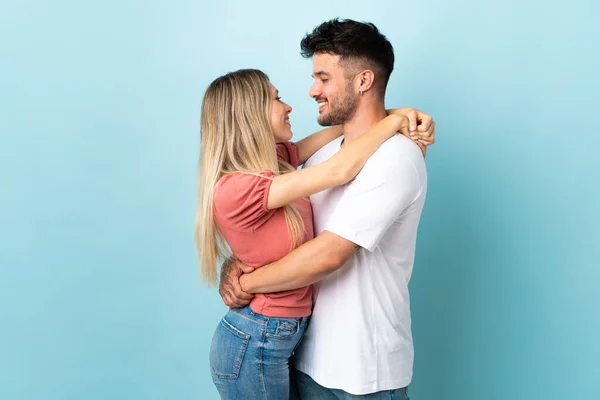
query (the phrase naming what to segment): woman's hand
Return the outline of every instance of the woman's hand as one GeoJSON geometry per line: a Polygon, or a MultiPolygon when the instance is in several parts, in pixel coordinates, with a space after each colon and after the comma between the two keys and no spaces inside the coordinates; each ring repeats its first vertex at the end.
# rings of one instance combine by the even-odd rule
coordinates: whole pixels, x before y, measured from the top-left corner
{"type": "Polygon", "coordinates": [[[409,121],[409,133],[408,137],[423,148],[435,143],[435,123],[431,116],[419,110],[412,108],[401,108],[397,109],[386,110],[388,114],[398,114],[406,116],[409,121]]]}

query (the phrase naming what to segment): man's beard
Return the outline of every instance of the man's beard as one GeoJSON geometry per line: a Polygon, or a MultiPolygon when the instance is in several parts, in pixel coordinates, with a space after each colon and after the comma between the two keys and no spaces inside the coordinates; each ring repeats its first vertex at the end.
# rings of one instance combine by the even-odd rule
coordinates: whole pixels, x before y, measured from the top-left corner
{"type": "Polygon", "coordinates": [[[351,90],[347,90],[343,95],[332,102],[328,100],[328,107],[330,110],[326,114],[318,116],[318,123],[322,126],[330,126],[343,124],[351,119],[354,115],[358,106],[358,97],[353,94],[351,90]]]}

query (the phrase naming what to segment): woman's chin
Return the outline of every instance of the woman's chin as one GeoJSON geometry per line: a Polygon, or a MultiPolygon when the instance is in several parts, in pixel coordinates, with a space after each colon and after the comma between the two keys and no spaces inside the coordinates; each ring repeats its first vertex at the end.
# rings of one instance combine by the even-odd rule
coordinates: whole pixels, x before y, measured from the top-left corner
{"type": "Polygon", "coordinates": [[[276,143],[286,142],[291,140],[293,136],[292,132],[291,131],[287,134],[281,135],[277,135],[275,138],[276,143]]]}

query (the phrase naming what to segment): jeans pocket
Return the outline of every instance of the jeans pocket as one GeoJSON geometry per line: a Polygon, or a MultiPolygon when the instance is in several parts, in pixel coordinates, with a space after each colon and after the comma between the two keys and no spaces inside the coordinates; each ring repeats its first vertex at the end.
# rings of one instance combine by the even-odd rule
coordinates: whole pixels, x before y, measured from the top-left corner
{"type": "Polygon", "coordinates": [[[267,335],[269,338],[286,340],[290,339],[298,333],[298,320],[294,319],[280,319],[272,318],[267,328],[267,335]]]}
{"type": "Polygon", "coordinates": [[[241,331],[228,322],[224,317],[221,321],[213,337],[209,355],[211,368],[212,371],[217,378],[226,379],[237,379],[239,375],[246,350],[251,336],[241,331]]]}

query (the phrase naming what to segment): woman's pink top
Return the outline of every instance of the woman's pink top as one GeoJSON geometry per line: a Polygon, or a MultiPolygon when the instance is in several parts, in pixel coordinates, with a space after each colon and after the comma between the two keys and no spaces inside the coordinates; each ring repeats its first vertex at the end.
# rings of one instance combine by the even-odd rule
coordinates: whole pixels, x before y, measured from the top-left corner
{"type": "MultiPolygon", "coordinates": [[[[282,208],[267,210],[267,200],[274,172],[266,170],[256,175],[242,172],[229,173],[218,181],[214,196],[214,219],[236,258],[248,265],[257,268],[281,259],[291,251],[291,240],[282,208]]],[[[253,311],[266,316],[279,317],[304,317],[311,314],[312,300],[312,286],[307,286],[299,289],[267,294],[256,294],[249,306],[253,311]]],[[[303,243],[314,238],[311,206],[309,199],[305,198],[293,203],[303,219],[306,234],[303,243]]],[[[293,142],[277,143],[277,154],[279,158],[291,164],[294,168],[298,167],[299,160],[297,147],[293,142]]]]}

